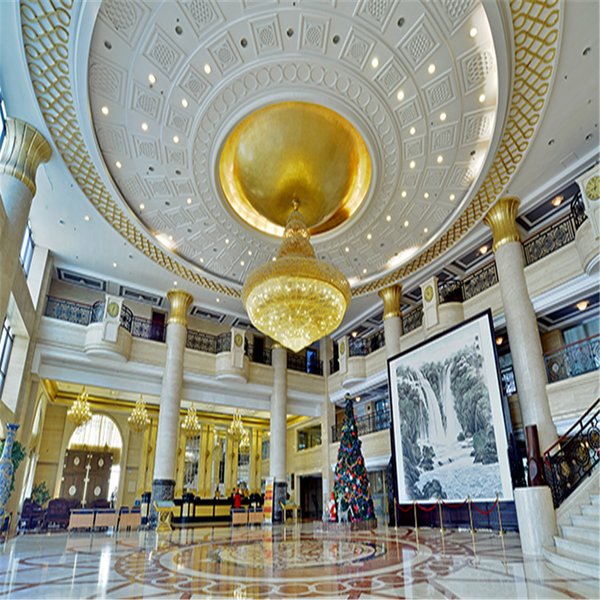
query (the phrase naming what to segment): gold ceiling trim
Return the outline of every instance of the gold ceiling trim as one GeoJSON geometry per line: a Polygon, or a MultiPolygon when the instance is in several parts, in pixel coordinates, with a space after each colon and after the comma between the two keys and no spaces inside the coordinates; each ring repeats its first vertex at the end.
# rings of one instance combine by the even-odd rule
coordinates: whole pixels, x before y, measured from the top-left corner
{"type": "MultiPolygon", "coordinates": [[[[240,291],[202,276],[164,252],[152,242],[113,200],[98,174],[84,143],[74,104],[69,63],[71,13],[75,0],[57,0],[51,3],[40,0],[21,0],[20,7],[24,45],[31,79],[40,108],[53,139],[65,163],[81,189],[107,222],[135,247],[156,263],[182,278],[207,289],[235,298],[240,298],[240,291]]],[[[510,4],[514,47],[513,92],[503,135],[492,164],[479,190],[462,214],[438,240],[413,260],[393,271],[353,290],[353,297],[374,292],[400,281],[437,258],[456,243],[479,222],[507,186],[528,149],[545,108],[557,54],[561,16],[560,0],[512,0],[510,4]]]]}

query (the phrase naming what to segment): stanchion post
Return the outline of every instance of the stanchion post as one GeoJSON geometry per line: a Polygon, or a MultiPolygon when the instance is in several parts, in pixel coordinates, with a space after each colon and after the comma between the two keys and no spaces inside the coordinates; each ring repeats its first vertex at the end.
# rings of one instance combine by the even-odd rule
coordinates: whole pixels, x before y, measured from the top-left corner
{"type": "Polygon", "coordinates": [[[399,506],[395,497],[393,497],[394,512],[395,520],[394,518],[395,524],[395,528],[397,531],[398,527],[399,507],[399,506]]]}
{"type": "Polygon", "coordinates": [[[417,546],[419,542],[418,529],[418,525],[417,510],[416,501],[413,500],[413,507],[414,519],[415,531],[417,544],[417,546]]]}
{"type": "Polygon", "coordinates": [[[497,508],[499,523],[499,534],[502,538],[504,535],[503,525],[502,523],[501,512],[499,500],[498,492],[496,492],[496,500],[497,508]]]}
{"type": "Polygon", "coordinates": [[[470,529],[472,534],[476,533],[475,532],[474,525],[473,526],[472,509],[471,504],[472,502],[470,496],[468,496],[468,508],[470,524],[470,529]]]}
{"type": "Polygon", "coordinates": [[[440,531],[443,538],[444,535],[443,517],[442,506],[441,498],[439,495],[438,497],[438,505],[440,520],[440,531]]]}

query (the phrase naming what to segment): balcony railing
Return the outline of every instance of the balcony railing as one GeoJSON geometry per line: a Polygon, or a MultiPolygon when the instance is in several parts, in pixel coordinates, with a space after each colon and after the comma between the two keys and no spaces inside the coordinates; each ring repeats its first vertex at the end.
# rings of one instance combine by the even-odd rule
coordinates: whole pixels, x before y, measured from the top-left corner
{"type": "Polygon", "coordinates": [[[422,326],[423,312],[422,308],[423,307],[419,306],[413,309],[412,309],[404,315],[402,317],[402,330],[404,334],[406,334],[422,326]]]}
{"type": "Polygon", "coordinates": [[[217,340],[216,336],[195,330],[189,329],[187,331],[186,348],[214,354],[217,354],[217,340]]]}
{"type": "Polygon", "coordinates": [[[45,310],[45,316],[56,319],[86,326],[91,322],[92,306],[88,304],[63,299],[48,295],[45,310]]]}
{"type": "MultiPolygon", "coordinates": [[[[377,411],[356,419],[357,430],[359,435],[364,435],[387,429],[390,427],[390,411],[388,409],[383,411],[377,411]]],[[[339,442],[342,434],[343,425],[332,425],[332,442],[339,442]]]]}
{"type": "Polygon", "coordinates": [[[323,362],[315,358],[311,358],[308,354],[299,354],[288,352],[287,355],[287,367],[288,369],[311,374],[319,375],[323,375],[323,362]]]}
{"type": "Polygon", "coordinates": [[[600,438],[598,434],[600,423],[600,398],[592,406],[584,414],[555,444],[544,453],[544,469],[547,481],[552,493],[554,505],[556,509],[578,486],[592,471],[600,461],[600,438]]]}
{"type": "Polygon", "coordinates": [[[573,377],[600,369],[600,336],[596,335],[574,343],[565,346],[557,351],[545,355],[544,358],[548,381],[550,383],[573,377]]]}
{"type": "Polygon", "coordinates": [[[165,336],[166,328],[163,322],[154,322],[149,319],[133,315],[132,322],[131,333],[133,337],[154,341],[163,342],[165,341],[165,336]]]}

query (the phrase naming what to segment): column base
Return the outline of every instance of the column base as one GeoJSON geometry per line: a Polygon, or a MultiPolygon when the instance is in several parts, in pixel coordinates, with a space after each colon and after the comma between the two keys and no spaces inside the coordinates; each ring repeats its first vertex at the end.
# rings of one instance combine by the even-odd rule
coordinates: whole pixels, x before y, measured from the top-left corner
{"type": "Polygon", "coordinates": [[[154,506],[154,501],[173,501],[174,497],[175,484],[175,480],[169,479],[155,479],[152,483],[152,494],[150,502],[150,507],[148,519],[148,527],[151,529],[156,529],[158,521],[157,511],[154,506]]]}
{"type": "Polygon", "coordinates": [[[557,522],[551,492],[549,486],[537,486],[539,487],[519,488],[514,489],[514,497],[519,529],[520,538],[523,555],[530,557],[542,557],[543,547],[551,547],[555,544],[553,538],[557,533],[557,522]]]}
{"type": "Polygon", "coordinates": [[[286,504],[287,488],[287,482],[283,481],[274,481],[273,502],[273,523],[279,523],[283,522],[283,512],[280,505],[280,501],[286,504]]]}

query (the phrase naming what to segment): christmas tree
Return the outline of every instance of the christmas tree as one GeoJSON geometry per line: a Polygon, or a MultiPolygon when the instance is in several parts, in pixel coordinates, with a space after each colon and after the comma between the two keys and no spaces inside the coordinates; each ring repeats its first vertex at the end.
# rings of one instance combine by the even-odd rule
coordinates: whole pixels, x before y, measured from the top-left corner
{"type": "Polygon", "coordinates": [[[335,474],[334,493],[339,506],[338,515],[338,520],[342,520],[346,514],[349,521],[364,521],[376,518],[370,493],[369,482],[361,449],[361,443],[359,439],[354,415],[352,399],[347,395],[344,420],[335,474]]]}

